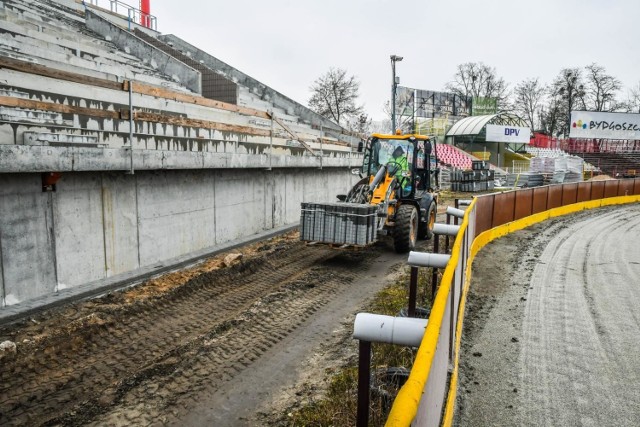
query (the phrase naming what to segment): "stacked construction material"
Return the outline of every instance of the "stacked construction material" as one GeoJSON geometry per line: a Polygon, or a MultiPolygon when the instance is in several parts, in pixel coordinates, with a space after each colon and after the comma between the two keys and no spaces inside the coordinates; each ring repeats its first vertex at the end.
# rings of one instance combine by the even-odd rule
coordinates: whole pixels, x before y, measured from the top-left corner
{"type": "Polygon", "coordinates": [[[544,184],[570,182],[578,182],[582,180],[583,159],[573,156],[561,156],[559,157],[535,157],[531,159],[530,171],[536,173],[542,174],[544,179],[544,184]]]}
{"type": "Polygon", "coordinates": [[[506,185],[508,187],[520,187],[524,188],[542,186],[545,179],[543,174],[530,172],[515,174],[510,174],[507,176],[506,185]]]}
{"type": "Polygon", "coordinates": [[[377,236],[376,229],[376,218],[377,206],[369,204],[360,204],[336,202],[337,203],[302,203],[300,227],[300,235],[302,241],[316,242],[343,245],[365,246],[376,241],[377,236]]]}
{"type": "Polygon", "coordinates": [[[494,181],[495,175],[493,170],[489,169],[490,167],[489,162],[482,160],[472,162],[472,170],[462,170],[456,169],[452,170],[450,179],[451,181],[451,191],[472,192],[493,190],[494,186],[494,181]]]}

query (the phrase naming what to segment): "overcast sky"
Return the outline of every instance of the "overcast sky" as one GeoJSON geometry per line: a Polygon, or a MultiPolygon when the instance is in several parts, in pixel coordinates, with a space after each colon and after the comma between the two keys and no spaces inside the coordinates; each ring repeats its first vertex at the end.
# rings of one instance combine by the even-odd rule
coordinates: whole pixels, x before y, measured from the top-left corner
{"type": "MultiPolygon", "coordinates": [[[[370,117],[383,119],[382,105],[390,98],[391,86],[390,54],[404,56],[396,70],[403,86],[431,90],[443,90],[446,83],[452,80],[457,65],[466,62],[482,62],[494,68],[512,87],[523,79],[537,77],[547,84],[565,67],[583,66],[596,62],[623,82],[625,97],[628,88],[640,83],[640,0],[482,0],[276,0],[264,1],[230,0],[199,1],[193,0],[151,0],[151,13],[158,18],[158,30],[165,34],[174,34],[302,104],[307,105],[311,83],[332,66],[345,69],[360,80],[361,101],[370,117]]],[[[137,6],[138,0],[124,0],[137,6]]]]}

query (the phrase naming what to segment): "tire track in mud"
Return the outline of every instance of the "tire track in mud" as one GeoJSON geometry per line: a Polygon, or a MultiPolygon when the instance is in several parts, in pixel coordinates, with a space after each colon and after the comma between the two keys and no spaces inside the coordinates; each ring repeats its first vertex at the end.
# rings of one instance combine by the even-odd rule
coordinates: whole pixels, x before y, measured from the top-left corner
{"type": "Polygon", "coordinates": [[[117,295],[83,303],[69,310],[73,319],[53,335],[34,342],[31,351],[20,351],[16,357],[2,362],[0,373],[2,388],[0,403],[0,425],[85,425],[94,420],[99,424],[125,423],[143,425],[147,423],[176,421],[187,412],[197,393],[214,390],[221,384],[232,379],[265,351],[276,344],[333,297],[340,286],[346,286],[377,255],[376,250],[348,253],[337,252],[326,248],[307,247],[297,241],[262,257],[222,270],[203,274],[162,296],[123,306],[117,295]]]}

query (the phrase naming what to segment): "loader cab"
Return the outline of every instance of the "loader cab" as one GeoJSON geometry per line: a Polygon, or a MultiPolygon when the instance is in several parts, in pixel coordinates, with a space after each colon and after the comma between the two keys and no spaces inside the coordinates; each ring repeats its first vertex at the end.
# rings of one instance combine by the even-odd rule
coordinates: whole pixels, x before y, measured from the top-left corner
{"type": "Polygon", "coordinates": [[[374,134],[367,142],[364,151],[364,157],[362,171],[363,176],[375,176],[381,167],[386,165],[389,176],[395,176],[399,186],[398,198],[413,198],[418,193],[426,191],[433,191],[434,181],[431,171],[435,170],[435,166],[432,162],[432,145],[429,137],[421,135],[386,135],[374,134]]]}

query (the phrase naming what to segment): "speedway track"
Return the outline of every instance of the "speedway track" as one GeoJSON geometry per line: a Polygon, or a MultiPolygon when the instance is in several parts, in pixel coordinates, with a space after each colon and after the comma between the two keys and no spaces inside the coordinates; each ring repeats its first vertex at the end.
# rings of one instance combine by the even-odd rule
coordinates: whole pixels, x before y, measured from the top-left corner
{"type": "Polygon", "coordinates": [[[640,426],[640,389],[636,386],[640,380],[640,261],[640,204],[587,211],[543,223],[493,242],[476,258],[462,342],[461,382],[456,419],[457,425],[517,425],[640,426]]]}

